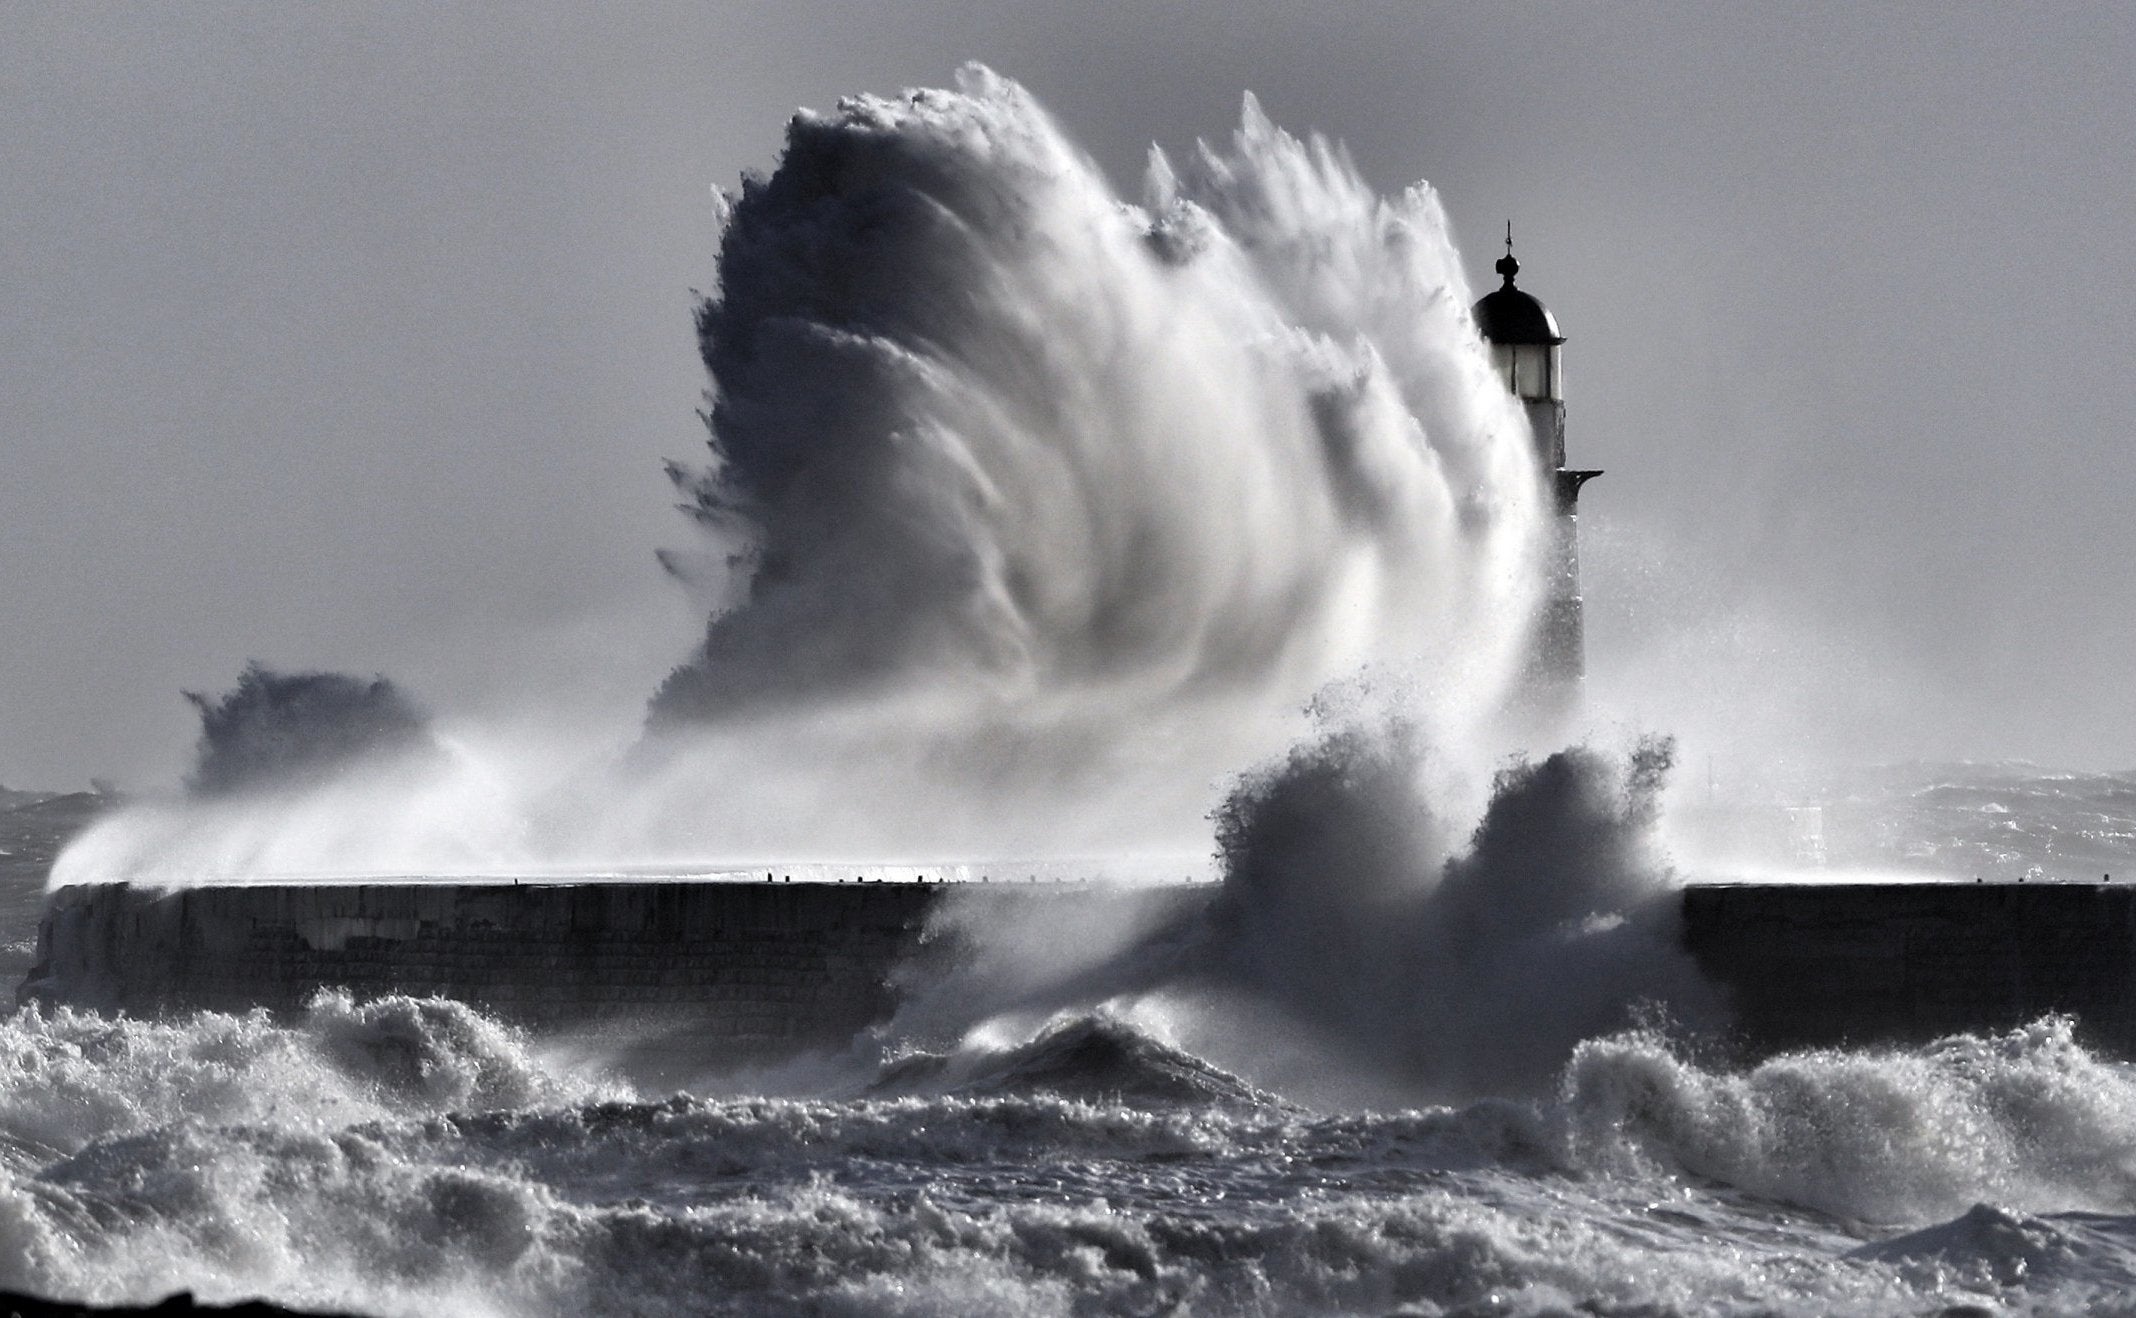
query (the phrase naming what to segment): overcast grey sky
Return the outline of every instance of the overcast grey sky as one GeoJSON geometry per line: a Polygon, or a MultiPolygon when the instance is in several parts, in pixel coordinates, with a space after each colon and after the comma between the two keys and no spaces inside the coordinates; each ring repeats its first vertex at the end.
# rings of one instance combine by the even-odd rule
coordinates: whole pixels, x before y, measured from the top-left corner
{"type": "MultiPolygon", "coordinates": [[[[2136,255],[2125,218],[2136,168],[2136,12],[2124,6],[1200,4],[900,4],[108,5],[6,3],[0,101],[0,783],[37,786],[172,774],[192,735],[180,688],[222,689],[247,659],[396,675],[443,705],[477,700],[524,665],[601,674],[631,701],[685,648],[692,628],[651,559],[657,545],[687,542],[659,462],[702,453],[689,291],[712,281],[712,185],[773,164],[787,115],[848,93],[941,83],[970,58],[1024,81],[1126,187],[1151,143],[1227,133],[1248,88],[1284,126],[1338,136],[1384,190],[1426,178],[1441,190],[1481,287],[1510,214],[1526,274],[1566,327],[1572,458],[1611,472],[1582,502],[1608,580],[1610,543],[1636,537],[1799,613],[1905,677],[1912,708],[1874,731],[1882,754],[2012,755],[2083,766],[2136,764],[2136,612],[2131,291],[2136,255]]],[[[1596,606],[1597,657],[1628,651],[1636,612],[1596,606]]]]}

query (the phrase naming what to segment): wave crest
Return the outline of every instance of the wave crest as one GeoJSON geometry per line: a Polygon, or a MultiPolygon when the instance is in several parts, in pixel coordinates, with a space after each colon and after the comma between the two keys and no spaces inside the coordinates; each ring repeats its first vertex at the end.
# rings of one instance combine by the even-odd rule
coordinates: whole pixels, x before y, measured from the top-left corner
{"type": "Polygon", "coordinates": [[[2082,1048],[2068,1018],[2048,1018],[1999,1035],[1961,1035],[1913,1049],[1819,1050],[1780,1055],[1739,1071],[1704,1066],[1655,1034],[1638,1032],[1582,1043],[1566,1070],[1561,1091],[1573,1163],[1620,1174],[1662,1170],[1710,1178],[1762,1196],[1870,1222],[1909,1222],[1962,1212],[1983,1199],[2035,1210],[2136,1211],[2136,1072],[2082,1048]]]}

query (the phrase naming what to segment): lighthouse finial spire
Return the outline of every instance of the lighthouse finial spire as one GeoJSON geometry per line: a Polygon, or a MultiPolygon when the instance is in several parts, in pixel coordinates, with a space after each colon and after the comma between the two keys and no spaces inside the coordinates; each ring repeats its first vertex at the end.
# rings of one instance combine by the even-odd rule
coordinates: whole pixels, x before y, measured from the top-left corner
{"type": "Polygon", "coordinates": [[[1513,255],[1512,223],[1510,217],[1506,222],[1506,254],[1498,260],[1494,268],[1504,277],[1505,287],[1511,288],[1520,265],[1513,255]]]}

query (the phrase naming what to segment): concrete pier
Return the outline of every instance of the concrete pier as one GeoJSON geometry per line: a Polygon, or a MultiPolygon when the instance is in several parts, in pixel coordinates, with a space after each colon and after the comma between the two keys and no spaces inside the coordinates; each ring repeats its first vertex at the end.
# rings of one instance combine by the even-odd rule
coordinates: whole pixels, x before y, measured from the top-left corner
{"type": "MultiPolygon", "coordinates": [[[[1217,886],[1199,882],[1152,889],[1090,883],[793,882],[692,881],[400,882],[140,889],[121,884],[69,888],[51,895],[22,997],[144,1014],[197,1008],[294,1010],[319,988],[446,995],[532,1026],[573,1025],[639,1016],[693,1014],[693,1036],[739,1060],[840,1045],[896,1008],[895,969],[927,978],[930,963],[959,955],[954,937],[922,938],[951,901],[1067,925],[1093,901],[1160,903],[1177,915],[1207,902],[1217,886]]],[[[2090,1043],[2136,1057],[2136,884],[1831,883],[1694,885],[1682,894],[1682,940],[1704,974],[1726,992],[1739,1036],[1756,1052],[1813,1045],[1919,1041],[1958,1031],[2003,1029],[2055,1011],[2077,1016],[2090,1043]]]]}
{"type": "Polygon", "coordinates": [[[1099,884],[1033,883],[575,881],[542,883],[407,881],[371,884],[235,885],[163,890],[112,884],[67,888],[52,894],[40,928],[36,961],[17,997],[146,1015],[175,1010],[294,1010],[320,988],[449,996],[530,1026],[572,1025],[638,1016],[690,1014],[700,1042],[718,1041],[736,1059],[765,1058],[845,1041],[895,1008],[891,970],[911,958],[955,956],[953,939],[921,943],[930,915],[949,901],[1043,916],[1048,908],[1104,900],[1205,901],[1209,885],[1181,885],[1158,893],[1099,884]]]}
{"type": "Polygon", "coordinates": [[[1835,883],[1696,885],[1683,893],[1683,941],[1706,976],[1726,989],[1742,1036],[1761,1052],[1812,1045],[1923,1041],[1956,1032],[2002,1029],[2057,1012],[2075,1016],[2090,1044],[2124,1056],[2136,1055],[2136,886],[2105,884],[1923,882],[1835,883]]]}

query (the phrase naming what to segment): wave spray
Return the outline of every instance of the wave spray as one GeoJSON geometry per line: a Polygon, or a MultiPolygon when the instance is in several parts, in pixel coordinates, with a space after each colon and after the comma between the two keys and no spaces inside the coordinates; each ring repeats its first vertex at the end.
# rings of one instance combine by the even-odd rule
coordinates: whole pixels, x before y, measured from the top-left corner
{"type": "Polygon", "coordinates": [[[716,291],[697,318],[710,389],[711,463],[670,472],[704,538],[661,559],[707,600],[706,635],[651,699],[649,733],[622,765],[542,774],[526,763],[556,756],[474,728],[446,738],[453,763],[366,778],[365,845],[280,793],[267,821],[218,808],[105,826],[90,850],[105,877],[240,871],[270,855],[277,871],[575,864],[773,855],[798,858],[1204,851],[1221,779],[1296,739],[1305,702],[1327,683],[1371,669],[1425,693],[1416,717],[1439,746],[1471,745],[1504,704],[1532,624],[1542,491],[1519,415],[1493,376],[1467,315],[1470,296],[1439,202],[1426,187],[1378,198],[1338,147],[1281,132],[1248,100],[1235,137],[1176,163],[1154,152],[1139,202],[1126,202],[1020,86],[975,66],[950,90],[847,99],[833,113],[796,115],[779,168],[727,198],[716,291]],[[416,782],[422,808],[395,809],[393,782],[416,782]]]}

